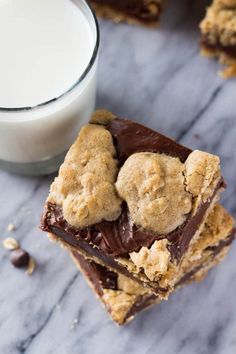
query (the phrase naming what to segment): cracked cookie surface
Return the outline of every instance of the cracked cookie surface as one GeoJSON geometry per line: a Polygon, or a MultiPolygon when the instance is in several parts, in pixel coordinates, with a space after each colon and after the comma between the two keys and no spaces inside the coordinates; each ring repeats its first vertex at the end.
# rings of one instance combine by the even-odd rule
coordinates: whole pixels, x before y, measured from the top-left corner
{"type": "Polygon", "coordinates": [[[177,158],[163,154],[153,153],[137,153],[130,156],[121,168],[117,179],[116,186],[119,196],[126,201],[132,221],[137,225],[144,229],[159,235],[166,234],[171,232],[184,223],[187,217],[190,212],[194,213],[201,204],[207,201],[218,183],[220,176],[219,158],[210,154],[196,150],[192,152],[184,163],[177,158]]]}
{"type": "Polygon", "coordinates": [[[112,136],[103,126],[92,124],[88,124],[81,129],[79,136],[75,143],[70,149],[63,164],[60,169],[59,175],[52,184],[48,201],[57,205],[62,206],[65,219],[73,226],[80,228],[105,220],[109,221],[117,219],[121,211],[121,201],[118,197],[114,185],[118,171],[118,162],[116,158],[116,152],[112,140],[112,136]]]}

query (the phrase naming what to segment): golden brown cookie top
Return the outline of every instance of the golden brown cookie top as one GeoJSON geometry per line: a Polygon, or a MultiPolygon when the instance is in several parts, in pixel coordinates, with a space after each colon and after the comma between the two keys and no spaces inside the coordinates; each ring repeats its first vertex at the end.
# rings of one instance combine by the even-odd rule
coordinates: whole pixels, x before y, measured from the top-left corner
{"type": "Polygon", "coordinates": [[[118,163],[116,157],[116,152],[112,140],[112,136],[103,126],[92,124],[88,124],[82,128],[76,141],[69,151],[64,162],[60,168],[59,175],[52,184],[48,201],[54,203],[62,207],[64,216],[68,223],[75,227],[82,228],[104,220],[110,221],[117,219],[120,214],[121,201],[118,197],[115,188],[115,182],[118,171],[118,163]]]}
{"type": "Polygon", "coordinates": [[[130,156],[120,170],[117,180],[116,186],[119,196],[127,203],[131,218],[135,224],[149,231],[159,234],[163,234],[171,232],[186,220],[186,215],[191,212],[192,202],[192,198],[191,194],[185,191],[184,169],[184,165],[179,159],[162,154],[154,153],[137,153],[130,156]]]}
{"type": "Polygon", "coordinates": [[[201,23],[200,27],[202,32],[207,38],[207,42],[212,45],[216,45],[219,44],[225,46],[232,46],[236,44],[236,0],[214,0],[213,4],[207,9],[207,15],[201,23]]]}

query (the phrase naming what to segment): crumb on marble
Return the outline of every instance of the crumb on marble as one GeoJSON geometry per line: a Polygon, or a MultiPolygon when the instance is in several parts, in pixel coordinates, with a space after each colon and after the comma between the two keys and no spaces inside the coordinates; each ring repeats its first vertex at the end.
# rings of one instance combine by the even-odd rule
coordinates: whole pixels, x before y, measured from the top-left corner
{"type": "Polygon", "coordinates": [[[76,317],[75,320],[74,318],[70,327],[72,330],[75,329],[78,324],[78,320],[76,317]]]}
{"type": "Polygon", "coordinates": [[[15,250],[19,248],[20,246],[19,244],[14,238],[10,237],[5,239],[4,239],[2,243],[4,248],[8,250],[15,250]]]}
{"type": "Polygon", "coordinates": [[[27,269],[26,274],[30,276],[31,275],[32,275],[35,270],[36,266],[36,263],[33,257],[31,255],[30,257],[29,264],[27,269]]]}
{"type": "Polygon", "coordinates": [[[9,223],[7,227],[7,230],[8,232],[12,232],[16,230],[16,225],[13,223],[9,223]]]}

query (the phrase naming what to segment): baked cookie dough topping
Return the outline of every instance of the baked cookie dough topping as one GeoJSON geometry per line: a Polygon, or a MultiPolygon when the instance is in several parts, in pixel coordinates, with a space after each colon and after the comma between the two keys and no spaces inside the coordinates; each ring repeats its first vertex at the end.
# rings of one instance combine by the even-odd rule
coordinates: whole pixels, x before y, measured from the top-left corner
{"type": "Polygon", "coordinates": [[[213,191],[214,191],[221,176],[220,167],[220,161],[219,157],[208,153],[196,150],[190,154],[185,163],[186,169],[185,175],[186,179],[186,190],[192,194],[195,199],[194,211],[200,204],[206,202],[211,195],[213,191]]]}
{"type": "Polygon", "coordinates": [[[184,166],[179,159],[162,154],[154,153],[137,153],[130,156],[126,161],[119,173],[116,185],[119,195],[123,199],[127,202],[128,207],[132,221],[137,225],[149,231],[159,234],[163,234],[168,233],[174,230],[186,220],[186,215],[191,211],[192,203],[192,195],[185,191],[184,174],[184,166]]]}
{"type": "Polygon", "coordinates": [[[184,164],[179,159],[162,154],[154,153],[137,153],[130,156],[120,170],[116,184],[116,187],[120,197],[127,202],[128,207],[132,221],[137,225],[147,230],[160,235],[170,233],[185,222],[187,217],[190,212],[194,213],[201,203],[206,202],[214,190],[220,178],[219,158],[210,154],[196,150],[190,154],[184,164]]]}
{"type": "Polygon", "coordinates": [[[143,268],[145,274],[151,281],[158,280],[156,279],[167,271],[168,265],[170,258],[170,254],[167,248],[168,243],[167,239],[162,239],[164,240],[155,241],[149,250],[147,247],[142,247],[139,252],[134,252],[130,253],[130,257],[133,262],[138,268],[138,269],[143,268]]]}
{"type": "Polygon", "coordinates": [[[223,46],[234,46],[236,43],[236,33],[235,35],[236,27],[235,15],[236,9],[236,0],[215,0],[211,6],[207,9],[207,15],[200,25],[201,30],[203,35],[207,36],[207,42],[212,45],[216,45],[219,44],[223,46]]]}
{"type": "Polygon", "coordinates": [[[81,129],[79,136],[75,143],[69,151],[63,164],[60,169],[59,175],[52,184],[48,201],[56,204],[62,207],[64,216],[68,223],[75,227],[82,228],[99,222],[103,220],[112,221],[119,217],[121,210],[121,201],[118,197],[114,185],[118,171],[118,163],[116,159],[116,152],[112,140],[112,136],[103,126],[92,124],[88,124],[81,129]]]}

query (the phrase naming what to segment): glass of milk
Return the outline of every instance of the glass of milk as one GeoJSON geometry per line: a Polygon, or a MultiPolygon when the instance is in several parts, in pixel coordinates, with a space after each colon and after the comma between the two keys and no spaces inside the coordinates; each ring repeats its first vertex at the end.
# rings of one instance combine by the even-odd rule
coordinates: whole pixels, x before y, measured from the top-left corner
{"type": "Polygon", "coordinates": [[[87,122],[95,106],[96,88],[96,72],[99,41],[99,31],[97,21],[92,11],[84,0],[0,0],[0,41],[1,45],[0,66],[0,168],[17,173],[32,175],[41,175],[51,173],[57,170],[70,146],[77,136],[80,126],[87,122]]]}

